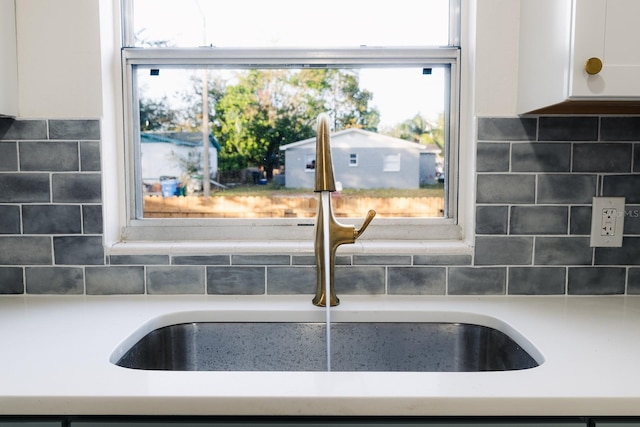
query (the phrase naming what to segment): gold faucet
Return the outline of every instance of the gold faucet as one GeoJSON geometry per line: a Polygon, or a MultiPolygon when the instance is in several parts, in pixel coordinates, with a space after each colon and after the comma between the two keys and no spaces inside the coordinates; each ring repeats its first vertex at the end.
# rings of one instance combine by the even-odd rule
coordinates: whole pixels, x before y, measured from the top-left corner
{"type": "MultiPolygon", "coordinates": [[[[332,210],[330,197],[325,200],[320,195],[315,228],[315,252],[317,275],[317,285],[316,294],[312,302],[317,306],[326,307],[325,265],[329,262],[329,274],[330,292],[329,299],[331,307],[339,304],[339,300],[336,295],[334,286],[335,266],[335,257],[338,246],[353,243],[365,230],[376,214],[374,210],[369,211],[361,227],[357,229],[352,225],[343,225],[337,221],[332,210]],[[328,218],[328,229],[329,259],[326,259],[325,250],[325,231],[323,225],[326,214],[328,218]]],[[[329,118],[327,114],[323,113],[318,116],[317,125],[316,150],[315,181],[314,191],[320,193],[325,191],[332,192],[336,190],[330,146],[330,135],[328,122],[329,118]]]]}

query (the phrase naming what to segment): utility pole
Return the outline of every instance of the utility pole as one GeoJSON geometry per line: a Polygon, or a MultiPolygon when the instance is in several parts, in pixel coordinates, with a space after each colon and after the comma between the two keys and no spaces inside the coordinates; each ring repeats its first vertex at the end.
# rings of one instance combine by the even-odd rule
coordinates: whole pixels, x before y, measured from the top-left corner
{"type": "Polygon", "coordinates": [[[203,153],[203,193],[204,197],[210,197],[210,155],[209,126],[208,89],[208,73],[206,67],[203,71],[203,82],[202,84],[203,88],[202,99],[203,105],[202,112],[203,116],[202,123],[203,153]]]}
{"type": "MultiPolygon", "coordinates": [[[[206,67],[203,69],[202,84],[202,131],[203,153],[202,159],[203,165],[203,197],[210,197],[210,157],[209,126],[208,89],[208,71],[206,67]]],[[[203,47],[207,46],[207,25],[206,16],[198,0],[196,0],[196,3],[202,18],[203,24],[203,47]]]]}

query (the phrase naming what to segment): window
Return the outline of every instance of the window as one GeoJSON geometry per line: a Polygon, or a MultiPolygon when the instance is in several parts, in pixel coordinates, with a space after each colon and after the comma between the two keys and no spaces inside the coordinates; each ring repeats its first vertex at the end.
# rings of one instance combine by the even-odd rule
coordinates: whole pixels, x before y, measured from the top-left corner
{"type": "MultiPolygon", "coordinates": [[[[310,31],[308,11],[291,0],[262,1],[174,0],[123,0],[125,45],[123,52],[125,88],[127,214],[124,234],[129,240],[182,239],[295,239],[307,233],[315,212],[311,202],[315,154],[315,119],[320,112],[328,112],[333,120],[331,140],[336,178],[343,187],[341,205],[347,206],[346,200],[363,194],[370,200],[391,195],[439,198],[441,206],[432,212],[417,209],[381,210],[367,237],[385,239],[384,225],[401,222],[411,228],[418,224],[437,224],[447,237],[456,234],[444,229],[456,226],[456,162],[459,68],[457,0],[407,1],[373,5],[362,0],[326,2],[313,13],[319,29],[310,31]],[[444,183],[421,185],[420,157],[423,152],[433,153],[443,165],[444,183]],[[266,200],[248,209],[238,208],[248,197],[266,200]],[[174,201],[182,213],[162,216],[174,201]],[[394,181],[377,172],[402,172],[394,181]],[[286,199],[286,209],[271,205],[286,199]],[[247,235],[247,218],[251,218],[251,235],[247,235]],[[397,152],[381,156],[389,148],[397,152]]],[[[357,223],[365,213],[356,209],[339,213],[348,222],[357,223]]],[[[416,238],[433,237],[434,231],[411,234],[416,238]]]]}
{"type": "Polygon", "coordinates": [[[383,161],[383,172],[400,172],[400,154],[385,154],[383,161]]]}
{"type": "Polygon", "coordinates": [[[305,170],[308,172],[315,172],[315,163],[316,163],[314,155],[306,155],[305,158],[305,170]]]}

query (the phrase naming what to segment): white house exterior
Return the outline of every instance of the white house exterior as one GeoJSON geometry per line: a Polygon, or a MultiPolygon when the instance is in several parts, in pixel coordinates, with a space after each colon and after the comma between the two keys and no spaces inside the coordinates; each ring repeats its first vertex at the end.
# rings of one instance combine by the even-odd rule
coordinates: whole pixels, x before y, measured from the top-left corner
{"type": "MultiPolygon", "coordinates": [[[[195,132],[142,132],[140,136],[141,144],[141,171],[142,179],[145,184],[151,184],[159,182],[161,177],[171,177],[180,178],[185,172],[184,167],[177,158],[188,158],[189,154],[195,151],[202,154],[202,134],[195,132]]],[[[210,135],[210,175],[216,177],[218,166],[218,150],[220,146],[214,138],[210,135]]],[[[202,164],[199,169],[202,170],[202,164]]]]}
{"type": "MultiPolygon", "coordinates": [[[[360,129],[351,128],[331,134],[331,148],[335,179],[341,183],[343,188],[357,188],[361,189],[384,188],[415,189],[420,187],[420,154],[428,151],[424,145],[360,129]]],[[[316,137],[307,139],[279,147],[285,153],[285,187],[290,188],[314,188],[314,166],[316,143],[316,137]]]]}

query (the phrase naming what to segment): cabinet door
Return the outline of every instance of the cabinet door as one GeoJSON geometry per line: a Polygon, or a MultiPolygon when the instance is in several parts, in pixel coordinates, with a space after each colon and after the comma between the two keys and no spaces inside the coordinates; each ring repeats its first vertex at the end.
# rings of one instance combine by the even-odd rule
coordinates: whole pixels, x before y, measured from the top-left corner
{"type": "Polygon", "coordinates": [[[637,75],[640,71],[640,27],[637,23],[637,18],[640,14],[640,0],[574,0],[573,8],[574,18],[574,43],[571,61],[572,65],[570,98],[577,100],[584,97],[596,97],[610,99],[621,99],[640,96],[640,80],[637,75]],[[603,66],[599,74],[589,75],[585,70],[586,61],[592,57],[596,57],[602,60],[603,66]]]}

